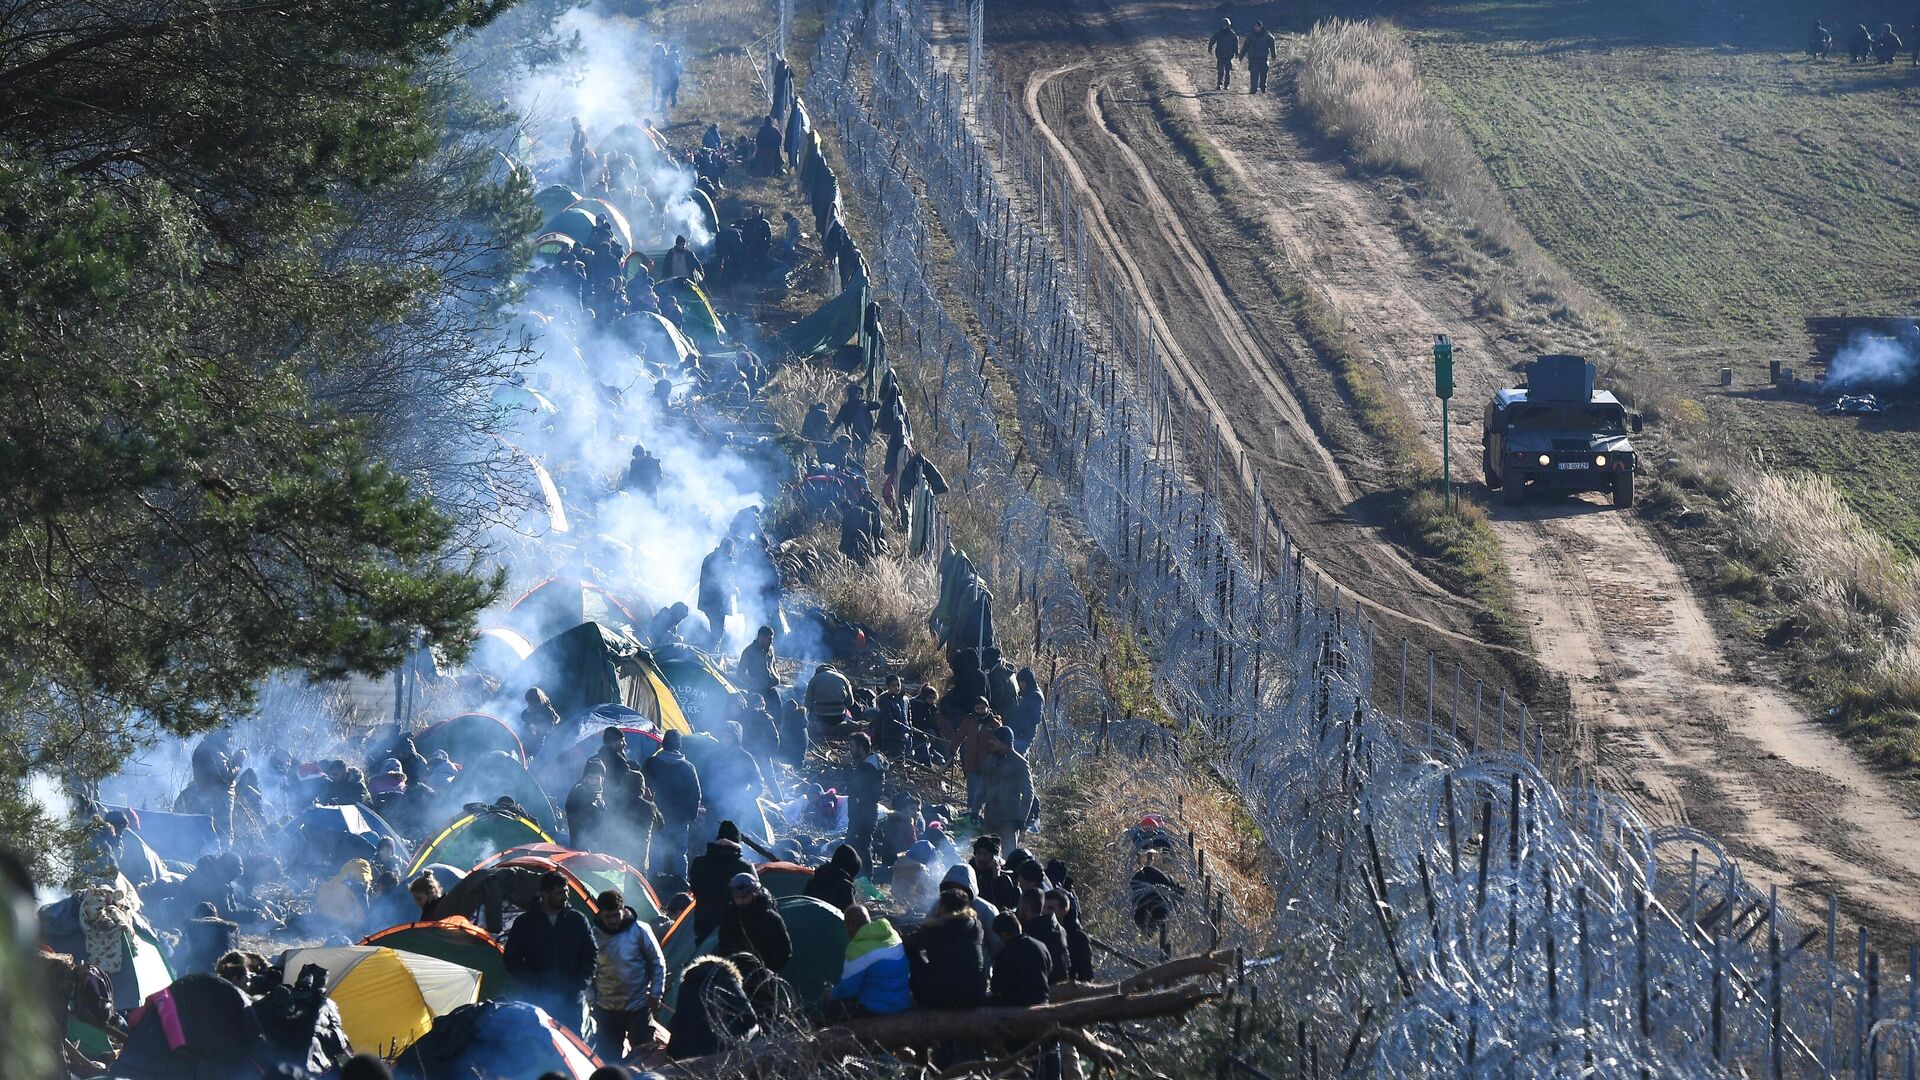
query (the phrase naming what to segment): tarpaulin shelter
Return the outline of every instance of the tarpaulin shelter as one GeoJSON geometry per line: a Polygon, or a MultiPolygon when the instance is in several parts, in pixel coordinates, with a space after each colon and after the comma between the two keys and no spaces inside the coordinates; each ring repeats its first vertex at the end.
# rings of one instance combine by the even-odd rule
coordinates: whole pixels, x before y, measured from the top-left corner
{"type": "Polygon", "coordinates": [[[683,314],[680,327],[703,353],[725,352],[730,346],[725,327],[715,311],[707,294],[699,285],[686,278],[672,278],[655,283],[656,294],[672,295],[681,306],[683,314]]]}
{"type": "Polygon", "coordinates": [[[491,1080],[535,1080],[552,1071],[573,1080],[587,1080],[600,1063],[580,1037],[537,1007],[526,1003],[490,1000],[463,1007],[437,1020],[431,1030],[400,1055],[394,1066],[395,1077],[405,1080],[444,1080],[457,1077],[484,1076],[491,1080]]]}
{"type": "Polygon", "coordinates": [[[354,858],[372,858],[382,838],[392,839],[403,856],[410,844],[374,811],[360,804],[311,806],[285,825],[285,835],[289,841],[303,846],[303,853],[328,866],[339,866],[354,858]]]}
{"type": "Polygon", "coordinates": [[[404,924],[379,931],[359,941],[361,946],[378,946],[438,959],[480,972],[479,998],[490,999],[511,992],[516,984],[506,967],[503,946],[483,929],[466,918],[455,917],[404,924]]]}
{"type": "Polygon", "coordinates": [[[220,845],[210,816],[202,814],[188,814],[103,804],[102,811],[119,810],[127,816],[130,827],[162,858],[172,861],[192,863],[202,856],[219,850],[220,845]]]}
{"type": "Polygon", "coordinates": [[[658,750],[662,742],[661,734],[642,716],[629,710],[623,710],[630,715],[615,722],[604,718],[608,706],[602,706],[574,718],[581,737],[552,760],[550,774],[578,778],[587,760],[597,754],[602,747],[605,728],[609,726],[619,727],[623,733],[625,750],[629,759],[636,763],[644,761],[658,750]]]}
{"type": "Polygon", "coordinates": [[[498,851],[528,843],[554,843],[553,836],[532,819],[491,806],[470,806],[420,847],[408,868],[408,879],[418,875],[429,863],[444,863],[454,867],[469,868],[498,851]]]}
{"type": "Polygon", "coordinates": [[[338,1006],[347,1038],[356,1050],[390,1059],[430,1031],[436,1018],[477,1001],[482,977],[480,971],[441,959],[381,946],[349,946],[292,950],[285,956],[283,970],[296,974],[312,963],[327,969],[327,994],[338,1006]]]}
{"type": "Polygon", "coordinates": [[[644,874],[617,857],[603,853],[578,851],[555,844],[537,844],[513,848],[485,860],[475,867],[476,872],[499,866],[518,866],[535,870],[557,872],[567,879],[570,899],[589,917],[598,914],[597,896],[603,891],[613,889],[622,892],[627,906],[633,907],[641,919],[651,921],[662,913],[658,898],[644,874]]]}
{"type": "Polygon", "coordinates": [[[870,290],[865,288],[846,289],[781,333],[779,340],[791,354],[802,359],[818,355],[831,355],[843,346],[860,343],[866,307],[870,301],[870,290]]]}
{"type": "Polygon", "coordinates": [[[740,691],[717,668],[709,657],[698,653],[685,651],[656,658],[658,667],[684,712],[690,716],[723,719],[730,713],[734,695],[740,691]]]}
{"type": "Polygon", "coordinates": [[[423,756],[429,756],[437,750],[445,750],[452,761],[463,764],[477,759],[488,753],[499,752],[524,760],[525,754],[523,745],[514,730],[499,718],[483,713],[465,713],[434,723],[414,736],[415,746],[423,756]]]}
{"type": "Polygon", "coordinates": [[[632,635],[589,620],[542,643],[504,684],[505,691],[516,694],[533,685],[546,688],[556,711],[565,718],[602,703],[617,703],[637,711],[662,730],[690,731],[685,715],[651,656],[632,635]]]}

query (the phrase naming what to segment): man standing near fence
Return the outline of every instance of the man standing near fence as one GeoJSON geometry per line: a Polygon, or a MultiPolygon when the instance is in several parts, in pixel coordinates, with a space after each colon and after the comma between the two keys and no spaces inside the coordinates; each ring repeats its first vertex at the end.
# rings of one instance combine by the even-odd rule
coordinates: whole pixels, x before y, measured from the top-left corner
{"type": "Polygon", "coordinates": [[[1230,88],[1234,60],[1239,50],[1239,40],[1232,26],[1231,18],[1223,18],[1221,28],[1209,39],[1208,46],[1216,62],[1216,90],[1225,90],[1230,88]]]}
{"type": "Polygon", "coordinates": [[[1250,94],[1260,94],[1266,91],[1270,63],[1277,52],[1277,43],[1272,33],[1265,28],[1263,22],[1257,20],[1253,25],[1253,31],[1249,34],[1241,48],[1240,55],[1249,62],[1250,94]]]}

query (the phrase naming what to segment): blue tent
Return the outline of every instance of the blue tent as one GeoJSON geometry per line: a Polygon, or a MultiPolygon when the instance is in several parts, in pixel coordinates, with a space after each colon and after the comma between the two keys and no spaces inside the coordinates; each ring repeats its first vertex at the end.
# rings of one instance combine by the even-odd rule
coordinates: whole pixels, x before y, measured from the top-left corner
{"type": "Polygon", "coordinates": [[[102,804],[102,810],[120,810],[126,814],[130,826],[163,859],[192,864],[202,856],[219,850],[220,846],[211,817],[203,814],[187,814],[102,804]]]}
{"type": "Polygon", "coordinates": [[[338,866],[355,857],[371,857],[382,838],[392,838],[404,860],[408,850],[408,842],[376,813],[365,806],[353,804],[312,807],[291,820],[286,827],[287,837],[313,846],[315,855],[326,865],[338,866]]]}

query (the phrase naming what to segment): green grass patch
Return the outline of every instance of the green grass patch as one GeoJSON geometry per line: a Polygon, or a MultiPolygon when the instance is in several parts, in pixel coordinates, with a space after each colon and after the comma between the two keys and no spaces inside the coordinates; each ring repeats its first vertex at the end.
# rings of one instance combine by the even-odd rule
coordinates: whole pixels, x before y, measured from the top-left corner
{"type": "Polygon", "coordinates": [[[1216,195],[1223,195],[1232,187],[1224,162],[1210,141],[1188,121],[1167,108],[1163,85],[1153,76],[1149,74],[1142,77],[1142,84],[1152,111],[1162,129],[1180,155],[1193,167],[1205,186],[1216,195]]]}

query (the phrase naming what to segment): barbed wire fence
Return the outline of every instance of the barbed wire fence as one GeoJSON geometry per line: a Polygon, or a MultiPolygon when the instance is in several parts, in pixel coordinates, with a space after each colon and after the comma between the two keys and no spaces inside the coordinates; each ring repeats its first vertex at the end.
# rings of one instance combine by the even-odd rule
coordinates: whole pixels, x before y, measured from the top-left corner
{"type": "MultiPolygon", "coordinates": [[[[1156,694],[1238,788],[1282,867],[1269,935],[1285,945],[1244,965],[1257,1022],[1289,1021],[1291,1037],[1262,1043],[1264,1057],[1309,1072],[1669,1075],[1915,1074],[1917,984],[1884,985],[1864,931],[1842,954],[1833,900],[1824,926],[1803,926],[1745,880],[1719,843],[1694,829],[1649,826],[1626,801],[1546,756],[1544,732],[1520,703],[1400,641],[1394,702],[1373,701],[1376,627],[1306,555],[1266,503],[1263,479],[1168,373],[1160,341],[1123,278],[1106,262],[1013,97],[986,72],[974,90],[942,68],[928,9],[905,0],[842,0],[829,16],[804,96],[830,126],[865,218],[880,241],[873,272],[893,299],[888,338],[922,392],[921,424],[967,461],[967,482],[1000,494],[999,549],[979,554],[990,577],[1031,602],[1039,650],[1052,660],[1052,701],[1036,764],[1056,770],[1082,754],[1139,748],[1170,736],[1118,715],[1099,668],[1110,659],[1091,604],[1053,539],[1057,524],[1019,478],[1019,462],[1000,431],[989,366],[1009,377],[1025,460],[1056,482],[1077,530],[1104,558],[1100,609],[1123,615],[1152,648],[1156,694]],[[1258,509],[1250,541],[1236,539],[1226,519],[1237,486],[1258,509]],[[984,350],[971,340],[942,298],[958,298],[982,328],[984,350]]],[[[1183,938],[1247,942],[1210,897],[1189,907],[1183,938]]],[[[1178,856],[1195,881],[1206,872],[1190,846],[1178,856]]]]}

